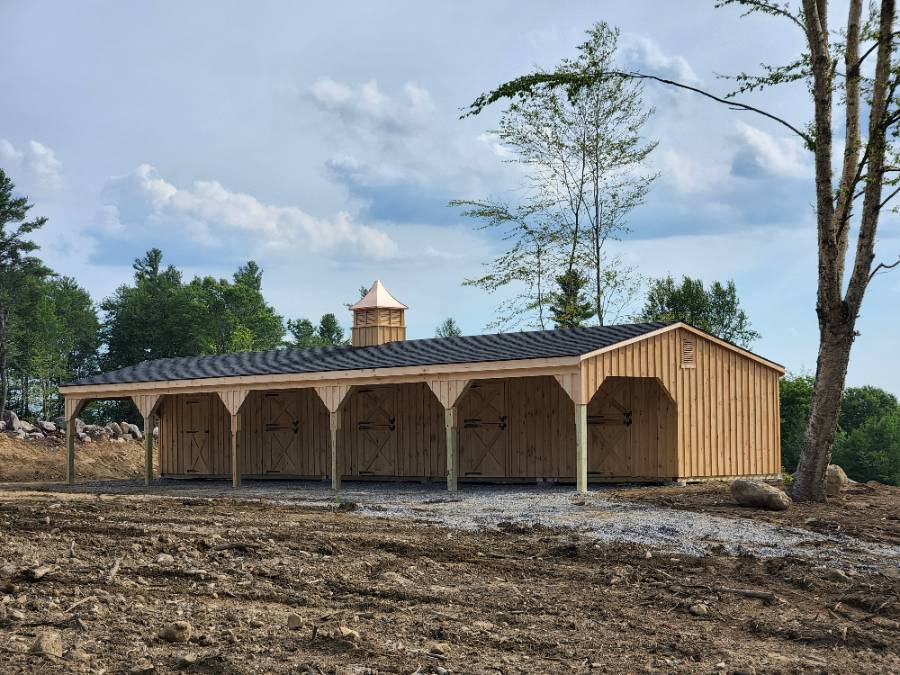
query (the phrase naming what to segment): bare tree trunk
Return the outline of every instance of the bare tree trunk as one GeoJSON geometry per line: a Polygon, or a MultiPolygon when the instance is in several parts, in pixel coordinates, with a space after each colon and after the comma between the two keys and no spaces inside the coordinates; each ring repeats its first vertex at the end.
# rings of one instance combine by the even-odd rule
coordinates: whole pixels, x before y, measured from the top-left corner
{"type": "Polygon", "coordinates": [[[846,324],[826,327],[821,331],[816,373],[812,396],[810,415],[805,432],[803,446],[792,487],[792,496],[799,501],[824,501],[826,471],[831,459],[833,445],[854,334],[855,320],[846,324]]]}

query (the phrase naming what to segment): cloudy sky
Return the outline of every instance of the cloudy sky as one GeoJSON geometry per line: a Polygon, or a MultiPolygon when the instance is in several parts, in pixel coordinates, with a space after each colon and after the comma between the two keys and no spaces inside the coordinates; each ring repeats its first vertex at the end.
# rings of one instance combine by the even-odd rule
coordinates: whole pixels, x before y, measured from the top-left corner
{"type": "MultiPolygon", "coordinates": [[[[443,318],[452,314],[468,334],[483,331],[499,298],[459,285],[498,250],[499,243],[472,228],[445,204],[451,199],[517,195],[520,180],[489,133],[500,111],[460,122],[459,110],[485,89],[539,66],[550,67],[572,52],[591,23],[602,19],[622,29],[622,64],[724,91],[716,75],[754,68],[760,61],[783,62],[798,52],[802,37],[796,29],[768,18],[740,19],[734,10],[714,10],[712,1],[656,2],[329,2],[56,2],[4,0],[0,5],[0,164],[50,221],[40,236],[44,257],[57,271],[76,277],[99,300],[130,279],[132,260],[154,245],[188,274],[230,275],[240,262],[254,257],[265,270],[265,294],[288,318],[336,311],[376,277],[409,306],[409,336],[428,337],[443,318]]],[[[815,368],[815,252],[811,158],[783,129],[758,117],[727,110],[686,94],[649,87],[647,95],[657,109],[650,131],[660,142],[652,161],[662,174],[648,200],[631,218],[632,234],[616,248],[646,276],[690,274],[708,280],[733,278],[761,339],[755,350],[799,372],[815,368]]],[[[849,377],[851,384],[873,383],[900,393],[898,326],[900,272],[875,279],[863,309],[849,377]]],[[[808,121],[810,107],[802,89],[756,99],[800,126],[808,121]]],[[[883,259],[900,253],[898,217],[883,221],[879,247],[883,259]]]]}

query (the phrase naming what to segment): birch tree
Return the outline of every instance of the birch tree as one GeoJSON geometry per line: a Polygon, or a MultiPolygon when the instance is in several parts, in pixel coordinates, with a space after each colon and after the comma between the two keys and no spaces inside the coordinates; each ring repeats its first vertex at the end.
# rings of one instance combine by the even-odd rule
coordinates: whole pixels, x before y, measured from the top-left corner
{"type": "Polygon", "coordinates": [[[601,68],[534,73],[512,80],[476,98],[467,114],[475,114],[500,100],[528,100],[555,90],[574,96],[584,89],[609,80],[652,81],[694,93],[738,111],[757,114],[798,136],[813,155],[818,264],[816,274],[819,345],[810,414],[792,487],[792,496],[799,501],[825,501],[825,472],[830,461],[852,345],[857,335],[856,325],[868,287],[878,274],[900,265],[895,252],[885,259],[876,258],[876,238],[882,213],[897,194],[900,165],[896,144],[900,117],[896,90],[900,84],[900,59],[897,52],[895,0],[872,2],[865,17],[861,0],[849,0],[844,21],[833,27],[828,0],[811,0],[781,4],[764,0],[722,0],[717,6],[737,5],[747,14],[764,14],[789,23],[798,30],[798,54],[788,65],[766,65],[760,74],[740,74],[737,91],[721,96],[687,84],[645,73],[601,68]],[[810,120],[790,121],[759,107],[736,99],[740,94],[793,84],[804,83],[810,92],[810,120]],[[835,142],[843,127],[843,151],[836,157],[835,142]]]}

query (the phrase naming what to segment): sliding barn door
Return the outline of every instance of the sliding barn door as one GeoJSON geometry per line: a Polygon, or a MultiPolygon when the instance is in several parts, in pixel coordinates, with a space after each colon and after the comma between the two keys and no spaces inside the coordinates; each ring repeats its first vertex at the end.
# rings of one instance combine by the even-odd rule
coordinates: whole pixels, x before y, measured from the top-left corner
{"type": "Polygon", "coordinates": [[[263,420],[263,444],[262,465],[263,473],[267,475],[297,475],[301,473],[298,461],[300,438],[300,422],[298,412],[298,392],[268,392],[263,394],[262,410],[263,420]]]}
{"type": "Polygon", "coordinates": [[[506,477],[507,473],[508,423],[506,412],[506,382],[502,380],[472,383],[460,402],[458,416],[460,422],[459,441],[460,476],[506,477]]]}
{"type": "Polygon", "coordinates": [[[184,453],[184,471],[188,474],[211,474],[210,447],[210,399],[206,395],[195,397],[186,397],[182,400],[183,432],[183,441],[181,445],[184,453]]]}
{"type": "Polygon", "coordinates": [[[358,389],[354,394],[354,402],[357,414],[356,428],[357,432],[356,444],[358,475],[389,476],[395,475],[397,438],[396,429],[396,387],[392,386],[376,387],[358,389]]]}

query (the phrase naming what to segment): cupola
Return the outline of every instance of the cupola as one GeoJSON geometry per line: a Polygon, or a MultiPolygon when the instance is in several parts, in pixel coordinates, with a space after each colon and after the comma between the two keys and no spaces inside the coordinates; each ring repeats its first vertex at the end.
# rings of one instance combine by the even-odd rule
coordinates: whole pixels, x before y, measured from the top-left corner
{"type": "Polygon", "coordinates": [[[376,280],[365,296],[349,308],[353,311],[352,346],[370,346],[405,340],[406,335],[405,318],[406,305],[401,303],[389,293],[380,280],[376,280]]]}

